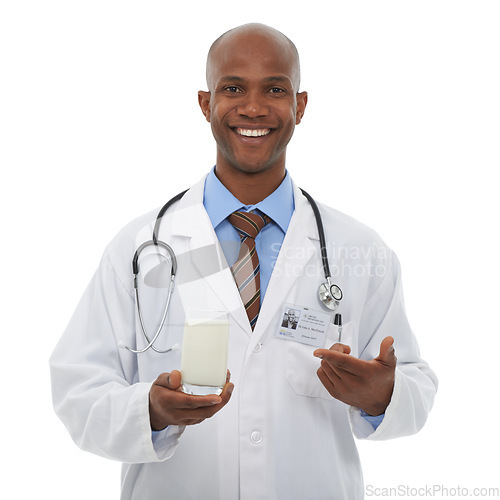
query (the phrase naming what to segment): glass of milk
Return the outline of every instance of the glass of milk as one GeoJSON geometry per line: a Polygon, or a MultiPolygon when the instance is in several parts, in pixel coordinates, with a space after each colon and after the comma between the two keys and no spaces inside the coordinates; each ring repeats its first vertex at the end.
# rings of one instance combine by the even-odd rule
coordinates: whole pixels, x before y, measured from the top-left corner
{"type": "Polygon", "coordinates": [[[227,311],[203,310],[187,310],[184,330],[181,363],[182,389],[184,393],[199,395],[220,394],[226,382],[228,350],[229,324],[227,311]]]}

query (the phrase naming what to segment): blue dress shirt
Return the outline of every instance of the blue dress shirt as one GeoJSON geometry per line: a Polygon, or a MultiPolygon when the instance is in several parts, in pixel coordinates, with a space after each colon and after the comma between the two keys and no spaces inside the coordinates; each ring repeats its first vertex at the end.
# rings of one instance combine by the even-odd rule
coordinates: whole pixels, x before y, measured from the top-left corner
{"type": "MultiPolygon", "coordinates": [[[[256,210],[268,216],[271,220],[260,232],[256,238],[256,250],[259,258],[260,268],[261,303],[264,298],[271,275],[295,207],[294,202],[292,182],[288,172],[279,187],[269,196],[255,205],[244,205],[224,186],[216,176],[214,167],[206,178],[204,192],[204,205],[215,231],[229,266],[233,265],[238,257],[241,240],[236,230],[228,220],[228,216],[235,211],[243,211],[248,212],[256,210]]],[[[370,422],[375,430],[382,421],[384,415],[373,417],[362,411],[363,417],[370,422]]]]}
{"type": "Polygon", "coordinates": [[[240,211],[249,212],[255,210],[267,215],[271,220],[260,232],[255,239],[257,254],[259,258],[260,268],[261,303],[263,299],[277,258],[294,210],[294,204],[292,183],[288,172],[278,188],[269,196],[255,205],[245,205],[236,198],[219,180],[212,169],[205,182],[204,199],[204,205],[211,221],[229,266],[233,265],[237,260],[241,243],[241,239],[236,230],[227,218],[233,211],[240,211]]]}

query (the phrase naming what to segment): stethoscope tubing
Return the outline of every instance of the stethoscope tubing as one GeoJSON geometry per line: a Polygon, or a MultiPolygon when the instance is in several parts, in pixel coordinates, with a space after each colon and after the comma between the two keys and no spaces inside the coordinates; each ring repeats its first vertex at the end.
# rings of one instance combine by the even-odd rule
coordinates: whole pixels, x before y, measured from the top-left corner
{"type": "Polygon", "coordinates": [[[328,259],[326,246],[326,242],[322,220],[318,207],[315,201],[310,194],[301,188],[299,188],[302,193],[307,199],[310,204],[314,214],[316,221],[318,231],[322,263],[323,268],[325,277],[328,282],[331,277],[328,259]]]}
{"type": "Polygon", "coordinates": [[[188,190],[184,190],[184,191],[178,194],[168,201],[160,210],[157,216],[154,227],[152,238],[152,240],[155,245],[159,243],[158,236],[162,217],[170,207],[176,202],[181,199],[188,190]]]}
{"type": "Polygon", "coordinates": [[[139,288],[135,287],[135,296],[136,300],[139,319],[142,330],[148,344],[144,348],[139,350],[135,350],[125,346],[130,352],[137,354],[145,352],[151,347],[155,352],[160,353],[164,353],[168,352],[173,349],[171,348],[165,350],[161,350],[157,349],[154,345],[165,323],[169,308],[170,302],[174,287],[175,275],[172,274],[171,277],[167,299],[162,318],[159,326],[152,340],[150,340],[146,332],[146,328],[144,322],[139,302],[139,296],[138,289],[139,288]]]}
{"type": "MultiPolygon", "coordinates": [[[[134,255],[132,264],[134,276],[134,290],[140,324],[142,332],[148,343],[143,349],[135,349],[125,346],[132,353],[137,354],[145,352],[151,348],[158,353],[166,353],[173,349],[161,350],[157,349],[154,345],[165,323],[168,312],[172,294],[174,289],[175,278],[177,271],[177,260],[173,249],[167,244],[161,241],[152,239],[139,246],[134,255]],[[145,248],[152,245],[165,249],[170,256],[171,268],[171,276],[167,298],[160,324],[153,338],[150,340],[146,329],[140,305],[140,301],[138,287],[137,278],[139,271],[139,267],[138,260],[140,255],[145,248]]],[[[170,206],[173,202],[170,199],[170,206]]]]}
{"type": "MultiPolygon", "coordinates": [[[[166,203],[160,210],[155,221],[152,237],[152,239],[140,245],[137,249],[133,258],[132,265],[134,276],[134,285],[136,304],[141,328],[144,336],[148,344],[142,349],[135,350],[125,346],[129,351],[136,354],[145,352],[151,348],[158,353],[165,353],[171,351],[173,347],[166,350],[158,350],[154,345],[165,323],[174,287],[175,276],[177,272],[177,261],[174,251],[169,245],[158,239],[159,232],[162,218],[166,212],[171,206],[182,198],[187,191],[187,189],[175,196],[166,203]],[[163,248],[169,254],[171,263],[171,277],[168,294],[163,314],[159,326],[151,340],[147,333],[139,301],[139,295],[137,279],[139,272],[139,264],[138,259],[144,249],[150,245],[163,248]]],[[[300,188],[300,190],[309,202],[314,214],[318,231],[322,264],[325,277],[327,283],[321,285],[319,291],[320,299],[328,309],[333,310],[337,307],[339,302],[342,298],[342,290],[336,285],[331,283],[331,277],[327,253],[326,240],[321,215],[318,207],[314,199],[307,192],[300,188]],[[325,292],[329,296],[325,300],[325,292]]]]}

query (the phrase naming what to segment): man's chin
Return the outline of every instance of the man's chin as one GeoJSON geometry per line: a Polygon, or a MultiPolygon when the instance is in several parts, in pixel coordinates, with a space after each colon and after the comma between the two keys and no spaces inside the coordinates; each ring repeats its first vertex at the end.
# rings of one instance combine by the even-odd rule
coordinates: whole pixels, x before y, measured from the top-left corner
{"type": "Polygon", "coordinates": [[[268,172],[276,168],[279,168],[277,162],[265,161],[267,162],[247,162],[249,161],[237,162],[235,161],[230,164],[231,168],[239,172],[244,173],[250,175],[255,175],[268,172]]]}

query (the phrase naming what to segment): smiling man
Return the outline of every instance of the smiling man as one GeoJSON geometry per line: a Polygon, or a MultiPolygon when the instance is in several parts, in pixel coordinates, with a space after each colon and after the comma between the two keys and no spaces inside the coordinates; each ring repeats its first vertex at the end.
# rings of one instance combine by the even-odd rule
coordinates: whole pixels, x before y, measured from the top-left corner
{"type": "Polygon", "coordinates": [[[300,76],[299,58],[295,46],[282,34],[263,26],[249,25],[226,33],[214,43],[209,53],[207,64],[207,81],[209,92],[199,92],[199,102],[206,119],[210,122],[217,147],[216,173],[219,180],[241,201],[248,204],[261,201],[275,190],[284,179],[286,148],[293,134],[295,125],[300,123],[307,103],[307,92],[299,92],[300,76]]]}
{"type": "MultiPolygon", "coordinates": [[[[153,349],[144,349],[143,318],[138,316],[131,263],[135,250],[149,240],[157,213],[144,215],[124,228],[107,247],[99,268],[51,358],[54,406],[76,443],[85,450],[123,462],[122,499],[358,500],[364,498],[361,468],[354,438],[380,440],[413,434],[422,427],[431,408],[438,380],[421,356],[404,311],[400,269],[396,256],[372,230],[331,208],[319,204],[333,276],[345,294],[335,311],[343,317],[343,326],[318,297],[318,288],[325,280],[313,203],[296,187],[286,169],[286,148],[307,107],[307,93],[299,91],[300,67],[296,46],[283,34],[265,25],[249,24],[230,30],[213,43],[207,59],[207,91],[198,92],[199,106],[211,126],[217,150],[215,167],[165,211],[158,238],[169,245],[178,256],[177,280],[167,318],[153,349]],[[180,352],[172,346],[182,345],[183,327],[188,309],[227,311],[229,331],[228,377],[220,395],[197,396],[181,392],[180,352]],[[136,354],[126,347],[146,351],[136,354]]],[[[150,331],[157,329],[167,285],[152,284],[139,273],[144,317],[150,331]]]]}

